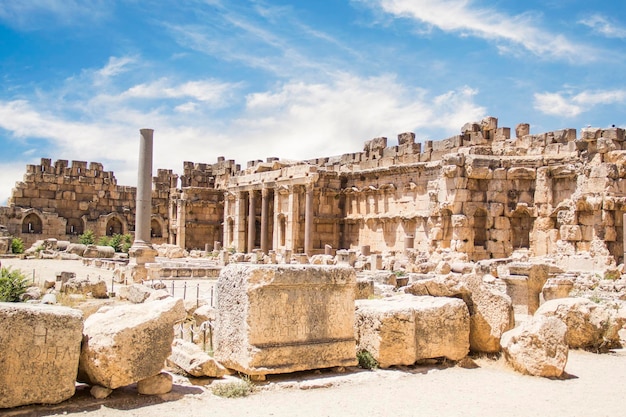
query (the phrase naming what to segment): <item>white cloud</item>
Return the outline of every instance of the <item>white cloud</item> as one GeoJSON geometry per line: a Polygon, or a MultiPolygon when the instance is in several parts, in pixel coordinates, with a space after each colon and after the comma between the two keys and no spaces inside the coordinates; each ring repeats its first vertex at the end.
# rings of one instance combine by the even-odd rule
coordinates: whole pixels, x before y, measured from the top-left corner
{"type": "Polygon", "coordinates": [[[496,42],[501,51],[511,51],[513,46],[520,46],[538,56],[570,60],[593,60],[593,54],[587,47],[572,42],[562,35],[551,33],[542,29],[536,25],[536,17],[528,13],[517,15],[508,15],[494,8],[480,8],[474,5],[471,0],[362,0],[368,3],[372,3],[381,6],[382,10],[397,17],[403,17],[413,19],[446,32],[453,32],[465,36],[473,36],[496,42]]]}
{"type": "Polygon", "coordinates": [[[21,181],[26,171],[26,163],[18,162],[10,162],[6,163],[0,163],[0,172],[3,172],[0,176],[0,206],[6,206],[8,198],[10,197],[12,189],[14,188],[16,182],[21,181]]]}
{"type": "Polygon", "coordinates": [[[546,114],[567,117],[575,117],[584,112],[588,111],[598,105],[606,105],[618,103],[626,103],[626,90],[588,90],[575,94],[568,92],[559,92],[553,93],[547,92],[534,94],[534,108],[546,114]]]}
{"type": "Polygon", "coordinates": [[[106,66],[96,72],[96,74],[102,77],[108,78],[113,77],[129,70],[129,65],[136,62],[136,58],[128,56],[122,57],[110,57],[108,62],[106,66]]]}
{"type": "MultiPolygon", "coordinates": [[[[248,94],[244,108],[229,108],[229,117],[216,117],[215,110],[199,101],[187,101],[174,108],[160,106],[144,111],[136,108],[128,101],[120,100],[114,105],[97,101],[90,104],[78,122],[74,113],[78,103],[15,100],[0,102],[0,127],[21,138],[37,137],[51,142],[50,150],[38,149],[37,157],[102,162],[107,170],[114,170],[119,184],[133,185],[136,180],[137,146],[138,129],[146,127],[155,129],[154,167],[180,170],[183,161],[214,163],[220,155],[244,165],[249,160],[266,158],[272,156],[290,159],[306,159],[362,151],[364,141],[379,136],[388,136],[392,145],[398,133],[440,128],[436,140],[457,133],[464,122],[483,118],[485,110],[474,102],[475,91],[465,87],[436,96],[424,89],[408,89],[391,75],[364,78],[348,74],[339,74],[323,83],[309,83],[293,80],[278,85],[272,90],[248,94]],[[70,117],[65,115],[63,105],[71,107],[70,117]]],[[[195,81],[183,84],[196,87],[195,81]]],[[[144,95],[152,97],[144,88],[144,95]]]]}
{"type": "Polygon", "coordinates": [[[574,104],[560,93],[534,93],[534,108],[546,114],[568,117],[575,117],[584,111],[579,105],[574,104]]]}
{"type": "Polygon", "coordinates": [[[606,37],[611,38],[619,38],[621,39],[626,38],[626,29],[618,26],[607,18],[599,14],[594,14],[578,21],[578,23],[582,24],[589,27],[598,33],[606,37]]]}
{"type": "Polygon", "coordinates": [[[206,102],[218,105],[223,105],[225,101],[228,101],[233,91],[239,89],[240,83],[232,83],[222,82],[215,80],[207,80],[191,81],[180,84],[173,84],[166,77],[153,82],[137,85],[130,88],[121,95],[120,98],[141,98],[148,99],[171,98],[192,98],[202,102],[206,102]]]}

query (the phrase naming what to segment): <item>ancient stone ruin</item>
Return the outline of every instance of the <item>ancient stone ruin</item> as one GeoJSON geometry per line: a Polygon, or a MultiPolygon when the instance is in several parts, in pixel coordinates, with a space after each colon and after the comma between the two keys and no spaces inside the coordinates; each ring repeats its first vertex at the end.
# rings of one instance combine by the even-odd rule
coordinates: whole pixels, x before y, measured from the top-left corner
{"type": "Polygon", "coordinates": [[[531,136],[528,124],[517,125],[513,139],[509,128],[498,128],[496,118],[463,125],[460,136],[417,144],[413,133],[398,134],[398,145],[389,146],[385,137],[367,141],[362,152],[305,161],[250,161],[245,169],[220,157],[215,165],[185,162],[182,176],[163,169],[152,180],[152,190],[144,183],[137,188],[118,186],[114,176],[97,163],[42,160],[41,165],[29,165],[23,181],[17,183],[7,207],[0,207],[0,249],[8,254],[12,237],[21,237],[28,246],[36,242],[52,258],[62,253],[84,258],[84,264],[115,271],[111,279],[118,282],[117,293],[108,293],[104,281],[90,282],[61,274],[45,290],[84,294],[93,299],[116,297],[96,312],[81,313],[69,308],[0,304],[0,346],[17,354],[0,356],[0,408],[37,403],[55,403],[72,397],[75,378],[90,385],[92,397],[105,398],[115,389],[136,383],[139,394],[163,394],[172,389],[172,375],[162,371],[164,362],[182,374],[218,378],[235,371],[261,380],[269,375],[327,368],[340,369],[357,365],[365,354],[380,368],[467,359],[468,354],[501,354],[514,369],[532,375],[560,378],[564,372],[570,347],[601,352],[620,345],[626,318],[626,276],[624,272],[624,219],[626,211],[626,148],[623,128],[584,128],[579,138],[573,128],[531,136]],[[135,245],[147,244],[150,256],[141,255],[142,277],[126,282],[116,253],[105,247],[77,245],[78,236],[90,229],[98,236],[135,233],[135,245]],[[216,294],[191,304],[170,296],[162,280],[176,281],[183,279],[207,280],[215,285],[216,294]],[[211,329],[209,356],[205,339],[175,340],[173,334],[191,322],[211,329]],[[22,373],[17,387],[6,377],[45,357],[45,374],[22,373]],[[32,396],[27,389],[31,376],[35,387],[58,387],[32,396]],[[29,329],[8,338],[9,325],[29,329]],[[57,323],[67,323],[68,334],[62,337],[57,323]]]}
{"type": "MultiPolygon", "coordinates": [[[[230,249],[242,253],[322,254],[339,249],[360,249],[367,246],[371,254],[410,251],[418,256],[451,251],[465,255],[469,261],[510,257],[515,251],[525,251],[531,256],[553,256],[557,265],[589,270],[602,270],[623,261],[624,184],[626,176],[623,128],[583,128],[579,135],[573,128],[531,135],[527,124],[518,124],[512,138],[510,128],[499,127],[495,117],[488,117],[480,122],[464,124],[459,135],[444,140],[416,142],[414,133],[399,134],[397,144],[388,144],[387,137],[368,140],[361,152],[302,161],[284,161],[277,158],[248,162],[246,169],[221,157],[213,164],[185,162],[181,176],[160,168],[153,180],[151,226],[152,242],[173,244],[186,249],[230,249]]],[[[29,165],[22,181],[16,184],[7,207],[0,208],[0,221],[12,236],[21,237],[28,244],[51,237],[72,242],[88,228],[99,236],[131,232],[135,230],[136,188],[118,185],[113,173],[105,171],[102,164],[73,161],[42,159],[41,165],[29,165]]]]}

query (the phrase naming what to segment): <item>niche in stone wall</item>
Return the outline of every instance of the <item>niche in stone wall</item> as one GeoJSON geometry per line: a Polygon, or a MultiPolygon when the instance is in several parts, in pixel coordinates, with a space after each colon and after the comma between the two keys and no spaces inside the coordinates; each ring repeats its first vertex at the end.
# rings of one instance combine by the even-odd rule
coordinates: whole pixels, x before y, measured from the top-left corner
{"type": "Polygon", "coordinates": [[[473,217],[473,223],[474,245],[476,247],[485,247],[487,239],[487,212],[483,209],[477,209],[473,217]]]}
{"type": "Polygon", "coordinates": [[[43,227],[41,218],[35,213],[30,213],[23,219],[22,224],[22,233],[26,233],[41,234],[43,227]]]}
{"type": "Polygon", "coordinates": [[[66,229],[66,234],[69,235],[75,236],[80,235],[84,233],[84,224],[82,220],[73,218],[74,219],[69,219],[67,220],[66,229]]]}
{"type": "Polygon", "coordinates": [[[513,249],[530,248],[530,234],[533,224],[533,219],[527,212],[523,211],[524,212],[515,212],[510,219],[512,242],[513,249]]]}
{"type": "Polygon", "coordinates": [[[163,236],[161,224],[155,219],[151,219],[151,237],[154,238],[160,238],[163,236]]]}

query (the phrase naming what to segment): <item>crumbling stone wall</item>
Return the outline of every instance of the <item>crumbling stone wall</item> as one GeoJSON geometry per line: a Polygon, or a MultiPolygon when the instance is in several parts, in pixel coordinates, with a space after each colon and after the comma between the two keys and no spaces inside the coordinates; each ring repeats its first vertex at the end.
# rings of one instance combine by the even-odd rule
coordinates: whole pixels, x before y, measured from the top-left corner
{"type": "MultiPolygon", "coordinates": [[[[443,140],[417,142],[412,132],[398,134],[397,145],[388,143],[387,138],[375,138],[364,143],[364,151],[303,161],[283,161],[274,157],[248,162],[245,169],[221,156],[215,164],[184,162],[182,176],[161,169],[155,179],[153,218],[155,230],[160,226],[162,239],[186,248],[210,248],[219,240],[223,246],[245,252],[291,251],[312,254],[323,253],[327,244],[335,249],[358,249],[367,245],[373,253],[408,251],[426,254],[441,250],[465,253],[470,260],[509,257],[515,250],[567,259],[581,253],[589,253],[597,264],[622,262],[624,249],[623,216],[626,211],[626,148],[623,128],[584,128],[579,138],[574,128],[532,135],[528,124],[520,124],[514,129],[499,127],[497,118],[490,117],[463,125],[460,134],[443,140]]],[[[134,188],[117,186],[112,173],[103,172],[101,164],[76,162],[57,161],[54,166],[45,158],[39,166],[30,166],[23,182],[17,184],[8,208],[0,208],[0,224],[5,223],[15,236],[36,234],[38,238],[62,236],[72,224],[92,227],[103,235],[116,219],[124,231],[133,230],[134,188]]]]}

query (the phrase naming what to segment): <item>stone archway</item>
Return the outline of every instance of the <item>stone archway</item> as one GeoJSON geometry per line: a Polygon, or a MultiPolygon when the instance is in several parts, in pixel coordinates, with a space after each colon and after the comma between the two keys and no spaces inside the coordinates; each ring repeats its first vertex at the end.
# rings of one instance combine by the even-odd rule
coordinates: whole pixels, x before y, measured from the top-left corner
{"type": "Polygon", "coordinates": [[[27,234],[25,233],[36,234],[41,234],[43,231],[43,224],[41,218],[35,213],[31,213],[24,217],[22,224],[22,233],[27,234]]]}
{"type": "Polygon", "coordinates": [[[123,225],[121,221],[116,217],[112,217],[107,221],[106,228],[106,235],[108,236],[112,236],[116,234],[123,234],[123,225]]]}

